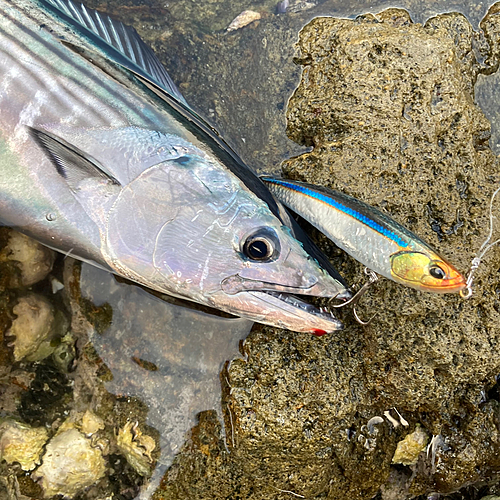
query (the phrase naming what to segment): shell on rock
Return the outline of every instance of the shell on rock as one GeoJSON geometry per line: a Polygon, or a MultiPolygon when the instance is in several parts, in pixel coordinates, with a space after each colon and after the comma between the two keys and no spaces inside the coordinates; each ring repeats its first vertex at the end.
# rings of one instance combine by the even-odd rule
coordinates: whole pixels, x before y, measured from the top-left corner
{"type": "Polygon", "coordinates": [[[8,464],[19,463],[24,471],[29,471],[34,469],[40,462],[40,456],[44,446],[48,439],[48,433],[46,429],[41,427],[33,428],[29,425],[18,422],[14,420],[5,420],[0,425],[0,460],[5,460],[8,464]]]}
{"type": "Polygon", "coordinates": [[[82,423],[81,427],[82,431],[87,435],[92,435],[105,428],[104,421],[99,417],[89,410],[87,410],[82,418],[82,423]]]}
{"type": "Polygon", "coordinates": [[[425,449],[429,440],[428,435],[418,424],[414,432],[406,436],[402,441],[398,442],[396,450],[392,459],[392,463],[396,464],[411,465],[416,464],[420,453],[425,449]]]}
{"type": "Polygon", "coordinates": [[[117,440],[117,446],[126,458],[130,465],[135,469],[137,473],[143,476],[150,476],[154,460],[151,454],[154,450],[156,446],[156,442],[151,436],[143,434],[138,427],[138,425],[128,422],[125,426],[118,431],[117,440]]]}
{"type": "Polygon", "coordinates": [[[261,19],[261,14],[257,12],[249,10],[245,10],[240,14],[231,22],[226,31],[231,32],[239,29],[244,27],[257,20],[261,19]]]}
{"type": "Polygon", "coordinates": [[[9,236],[9,240],[0,257],[4,260],[16,261],[17,265],[21,272],[21,286],[30,286],[40,281],[46,277],[52,269],[55,258],[55,253],[51,250],[25,235],[12,230],[9,236]]]}
{"type": "Polygon", "coordinates": [[[9,336],[15,337],[11,344],[14,348],[14,357],[16,362],[26,357],[30,361],[36,361],[44,358],[52,353],[54,348],[50,346],[50,341],[54,319],[54,311],[53,307],[49,301],[40,295],[33,293],[29,293],[19,299],[18,303],[14,306],[13,311],[17,317],[13,322],[11,327],[7,334],[9,336]]]}
{"type": "Polygon", "coordinates": [[[33,480],[39,480],[43,488],[45,498],[49,498],[55,495],[62,495],[67,498],[72,498],[79,492],[95,483],[104,476],[106,470],[105,462],[100,450],[91,446],[91,441],[75,428],[64,431],[52,438],[47,445],[46,452],[43,457],[43,463],[32,475],[33,480]]]}

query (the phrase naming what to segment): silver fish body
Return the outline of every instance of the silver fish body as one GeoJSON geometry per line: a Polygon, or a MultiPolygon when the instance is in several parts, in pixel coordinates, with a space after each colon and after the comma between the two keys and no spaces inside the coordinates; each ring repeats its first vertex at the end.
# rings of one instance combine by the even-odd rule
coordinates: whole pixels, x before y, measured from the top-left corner
{"type": "Polygon", "coordinates": [[[348,297],[342,279],[323,270],[284,224],[290,222],[283,209],[238,158],[186,104],[155,57],[127,27],[70,0],[0,0],[0,221],[24,231],[48,246],[165,293],[191,300],[260,322],[295,330],[322,333],[342,328],[339,321],[287,294],[348,297]]]}

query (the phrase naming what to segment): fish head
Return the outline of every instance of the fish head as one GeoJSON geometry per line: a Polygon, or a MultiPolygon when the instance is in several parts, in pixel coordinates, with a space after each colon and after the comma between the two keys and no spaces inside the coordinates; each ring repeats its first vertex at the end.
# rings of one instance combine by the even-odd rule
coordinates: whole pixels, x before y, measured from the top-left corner
{"type": "Polygon", "coordinates": [[[271,211],[265,202],[248,190],[233,176],[202,158],[189,157],[166,161],[148,168],[129,184],[122,187],[106,218],[104,253],[108,264],[120,274],[162,292],[178,296],[257,321],[298,331],[307,331],[318,334],[340,329],[340,321],[289,294],[346,298],[350,296],[345,285],[326,272],[304,249],[301,244],[271,211]]]}
{"type": "Polygon", "coordinates": [[[221,287],[224,292],[231,294],[251,290],[261,290],[294,293],[305,293],[318,296],[332,296],[330,277],[305,251],[302,246],[292,235],[289,228],[281,224],[279,220],[264,209],[256,207],[251,213],[243,214],[239,221],[235,221],[234,230],[228,243],[232,249],[232,259],[235,273],[222,280],[221,287]]]}
{"type": "Polygon", "coordinates": [[[439,293],[449,293],[458,292],[466,287],[466,281],[460,272],[434,252],[425,253],[417,251],[401,251],[390,256],[391,268],[391,274],[394,280],[405,285],[424,291],[439,293]]]}
{"type": "Polygon", "coordinates": [[[209,297],[210,305],[216,308],[251,318],[259,322],[295,331],[306,332],[319,336],[342,328],[342,324],[330,313],[319,309],[297,297],[298,295],[332,297],[337,296],[347,297],[349,295],[343,285],[327,274],[292,235],[288,227],[284,226],[265,208],[250,205],[243,195],[240,213],[233,223],[231,233],[220,231],[220,241],[224,241],[217,259],[225,264],[225,278],[222,273],[212,274],[213,280],[208,276],[206,286],[213,290],[209,297]],[[230,248],[231,252],[224,251],[223,248],[230,248]]]}

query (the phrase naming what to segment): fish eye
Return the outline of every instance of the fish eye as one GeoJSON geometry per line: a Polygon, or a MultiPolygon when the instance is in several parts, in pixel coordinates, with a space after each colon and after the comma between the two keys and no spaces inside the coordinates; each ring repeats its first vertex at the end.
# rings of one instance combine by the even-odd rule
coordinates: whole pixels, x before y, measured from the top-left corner
{"type": "Polygon", "coordinates": [[[429,268],[429,272],[432,277],[436,279],[443,280],[446,276],[446,274],[444,270],[440,267],[436,265],[434,265],[429,268]]]}
{"type": "Polygon", "coordinates": [[[277,258],[279,254],[279,242],[276,234],[271,230],[263,228],[247,238],[243,246],[242,251],[245,256],[254,261],[266,261],[277,258]]]}

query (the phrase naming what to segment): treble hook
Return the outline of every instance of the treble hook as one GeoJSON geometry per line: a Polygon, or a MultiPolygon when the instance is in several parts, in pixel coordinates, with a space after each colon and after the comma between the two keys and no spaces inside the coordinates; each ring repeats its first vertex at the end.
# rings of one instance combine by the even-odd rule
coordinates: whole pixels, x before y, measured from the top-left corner
{"type": "Polygon", "coordinates": [[[478,268],[485,254],[494,246],[500,243],[500,238],[491,243],[489,243],[492,237],[494,224],[493,219],[493,201],[500,190],[500,186],[493,194],[490,200],[489,218],[490,228],[488,237],[480,248],[477,255],[471,260],[471,267],[466,282],[466,287],[459,292],[462,298],[467,299],[471,297],[473,292],[472,287],[475,272],[478,268]]]}
{"type": "Polygon", "coordinates": [[[335,305],[330,306],[334,308],[340,308],[352,304],[353,306],[353,314],[357,322],[362,325],[365,326],[371,323],[371,321],[375,318],[376,314],[374,315],[366,322],[360,319],[356,310],[356,306],[361,298],[366,292],[370,286],[372,286],[377,280],[378,282],[378,277],[376,273],[370,269],[365,267],[364,270],[365,274],[369,277],[368,281],[363,284],[363,285],[356,294],[347,301],[341,304],[335,305]]]}

